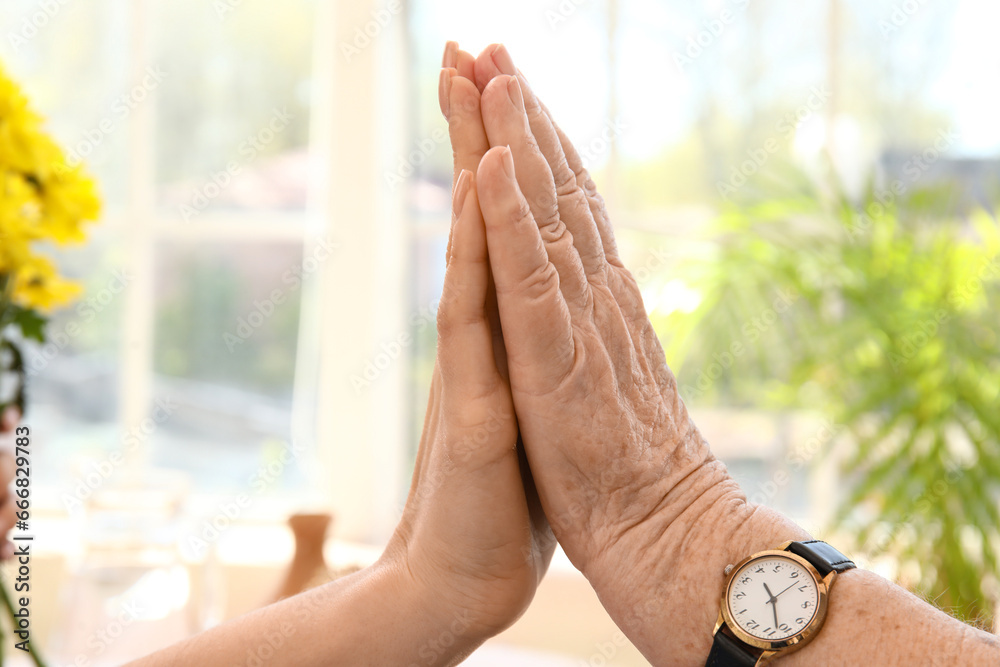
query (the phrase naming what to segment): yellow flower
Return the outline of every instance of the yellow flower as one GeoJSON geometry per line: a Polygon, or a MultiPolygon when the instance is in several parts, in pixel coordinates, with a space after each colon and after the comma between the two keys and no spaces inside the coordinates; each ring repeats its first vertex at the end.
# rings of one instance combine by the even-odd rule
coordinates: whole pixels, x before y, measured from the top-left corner
{"type": "Polygon", "coordinates": [[[85,226],[99,218],[100,203],[94,182],[79,164],[68,165],[65,153],[42,129],[42,118],[32,111],[25,96],[0,66],[0,276],[11,277],[13,301],[25,307],[47,310],[69,303],[80,291],[79,286],[60,277],[52,261],[37,252],[35,245],[42,242],[73,243],[85,240],[85,226]]]}
{"type": "Polygon", "coordinates": [[[79,295],[81,289],[78,284],[64,279],[57,275],[54,264],[45,257],[34,256],[16,272],[13,293],[13,302],[27,308],[36,309],[48,312],[57,307],[66,305],[79,295]]]}

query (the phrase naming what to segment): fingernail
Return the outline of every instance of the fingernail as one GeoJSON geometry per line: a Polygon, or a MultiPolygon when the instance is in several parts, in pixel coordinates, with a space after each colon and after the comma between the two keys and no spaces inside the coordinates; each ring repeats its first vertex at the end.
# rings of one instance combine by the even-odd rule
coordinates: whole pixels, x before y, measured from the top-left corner
{"type": "Polygon", "coordinates": [[[508,94],[512,102],[517,110],[522,113],[525,111],[523,96],[518,81],[516,77],[511,77],[508,81],[507,86],[508,94]]]}
{"type": "Polygon", "coordinates": [[[455,187],[453,198],[453,213],[456,219],[460,216],[465,203],[471,182],[472,173],[468,170],[462,169],[455,187]]]}
{"type": "Polygon", "coordinates": [[[504,148],[502,152],[502,163],[506,176],[513,181],[515,178],[514,164],[512,154],[509,145],[504,148]]]}
{"type": "Polygon", "coordinates": [[[442,59],[442,68],[451,68],[456,67],[457,63],[459,44],[454,41],[447,41],[445,47],[442,59]]]}
{"type": "Polygon", "coordinates": [[[452,77],[458,71],[451,68],[442,68],[439,79],[439,103],[442,112],[447,120],[450,115],[450,97],[452,77]]]}
{"type": "Polygon", "coordinates": [[[515,76],[517,72],[511,56],[503,44],[499,44],[493,51],[491,56],[498,70],[504,74],[515,76]]]}

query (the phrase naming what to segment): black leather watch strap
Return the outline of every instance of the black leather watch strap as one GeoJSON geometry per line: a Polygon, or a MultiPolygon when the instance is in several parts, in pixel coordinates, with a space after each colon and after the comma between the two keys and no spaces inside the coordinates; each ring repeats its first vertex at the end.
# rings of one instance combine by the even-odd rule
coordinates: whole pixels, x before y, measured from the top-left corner
{"type": "Polygon", "coordinates": [[[785,550],[802,557],[812,564],[823,578],[832,571],[842,572],[856,567],[855,563],[838,550],[827,543],[820,540],[812,540],[801,542],[791,542],[785,550]]]}
{"type": "Polygon", "coordinates": [[[715,635],[713,645],[705,667],[755,667],[758,657],[748,652],[745,644],[731,637],[720,629],[715,635]]]}

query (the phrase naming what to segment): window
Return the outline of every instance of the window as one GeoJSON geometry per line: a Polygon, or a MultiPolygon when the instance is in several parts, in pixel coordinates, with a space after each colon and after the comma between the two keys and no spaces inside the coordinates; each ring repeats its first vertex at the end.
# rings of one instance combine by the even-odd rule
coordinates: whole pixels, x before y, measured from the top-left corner
{"type": "MultiPolygon", "coordinates": [[[[281,4],[227,0],[214,3],[104,0],[88,3],[41,3],[17,0],[0,9],[10,29],[4,63],[50,120],[49,127],[74,159],[84,160],[99,180],[106,210],[88,245],[58,253],[67,272],[86,281],[86,297],[79,306],[54,315],[52,344],[28,354],[33,368],[29,419],[46,435],[38,482],[75,490],[59,504],[68,509],[107,481],[149,465],[183,471],[200,497],[223,497],[247,490],[251,477],[284,449],[296,449],[294,464],[284,468],[267,490],[276,502],[256,504],[254,511],[279,518],[284,507],[324,502],[340,493],[342,536],[380,540],[394,521],[404,472],[385,452],[404,451],[389,424],[405,423],[404,401],[390,397],[406,372],[403,362],[364,381],[366,360],[378,361],[379,344],[403,331],[403,265],[394,261],[408,241],[381,209],[337,203],[377,188],[384,145],[373,128],[394,124],[394,113],[374,110],[385,97],[370,84],[381,64],[373,49],[354,60],[338,50],[344,25],[365,25],[355,8],[298,0],[281,4]],[[358,115],[334,117],[342,96],[353,99],[358,115]],[[127,454],[108,474],[89,475],[105,469],[113,451],[127,454]],[[356,170],[358,151],[372,156],[367,173],[356,170]],[[388,444],[368,446],[381,427],[388,444]],[[338,189],[325,180],[336,176],[350,180],[338,189]],[[377,467],[390,470],[372,483],[377,467]],[[332,444],[320,451],[317,437],[332,444]]],[[[400,192],[382,198],[390,210],[400,192]]],[[[403,27],[386,29],[386,43],[403,27]]],[[[379,59],[392,51],[382,44],[379,59]]]]}

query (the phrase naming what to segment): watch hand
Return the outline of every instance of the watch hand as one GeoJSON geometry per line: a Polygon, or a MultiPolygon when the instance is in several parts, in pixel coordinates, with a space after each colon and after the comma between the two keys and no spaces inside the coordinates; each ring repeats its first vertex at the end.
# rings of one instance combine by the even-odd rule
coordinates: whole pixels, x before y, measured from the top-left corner
{"type": "Polygon", "coordinates": [[[796,585],[799,582],[795,582],[780,592],[775,596],[774,597],[776,598],[788,590],[792,587],[796,585]]]}
{"type": "Polygon", "coordinates": [[[776,611],[776,603],[777,597],[773,595],[766,582],[763,585],[769,597],[768,603],[772,605],[772,610],[774,615],[775,629],[777,631],[778,625],[776,611]]]}
{"type": "Polygon", "coordinates": [[[770,599],[769,602],[770,602],[776,599],[776,598],[771,591],[765,581],[763,585],[770,599]]]}

